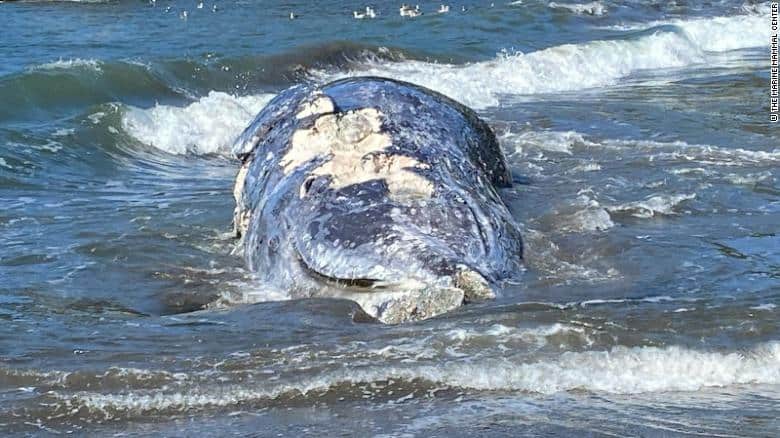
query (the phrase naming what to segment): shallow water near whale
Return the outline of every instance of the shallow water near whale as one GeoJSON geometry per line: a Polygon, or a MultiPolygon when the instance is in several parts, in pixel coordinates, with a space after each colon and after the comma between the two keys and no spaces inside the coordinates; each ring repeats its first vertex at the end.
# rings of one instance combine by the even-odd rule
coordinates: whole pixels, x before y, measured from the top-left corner
{"type": "Polygon", "coordinates": [[[628,0],[585,2],[450,2],[451,13],[435,14],[438,4],[421,4],[424,15],[411,19],[399,16],[396,4],[376,4],[377,19],[352,20],[362,3],[328,0],[317,2],[229,1],[162,1],[148,2],[0,2],[3,39],[0,72],[0,373],[0,429],[5,434],[155,435],[370,436],[664,435],[771,436],[780,428],[780,145],[777,127],[769,123],[769,4],[725,1],[643,2],[628,0]],[[360,321],[355,303],[338,300],[289,300],[289,291],[268,289],[247,272],[231,235],[232,188],[238,165],[228,154],[232,141],[266,102],[289,85],[371,74],[409,81],[437,90],[475,109],[494,128],[518,182],[501,195],[524,230],[525,268],[518,281],[504,284],[499,297],[427,321],[393,326],[360,321]]]}

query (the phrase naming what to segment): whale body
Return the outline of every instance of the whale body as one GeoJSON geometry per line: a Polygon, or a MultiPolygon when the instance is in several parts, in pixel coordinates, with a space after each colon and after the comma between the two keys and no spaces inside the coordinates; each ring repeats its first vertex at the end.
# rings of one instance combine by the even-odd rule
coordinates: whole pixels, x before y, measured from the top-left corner
{"type": "Polygon", "coordinates": [[[519,228],[497,192],[513,183],[506,160],[491,129],[472,110],[440,94],[412,84],[376,77],[360,77],[336,81],[322,86],[298,85],[279,94],[261,111],[233,145],[233,154],[243,162],[235,183],[234,229],[248,267],[265,284],[286,290],[293,298],[320,297],[346,298],[357,302],[367,314],[387,324],[428,318],[454,309],[466,303],[495,297],[498,283],[521,271],[523,249],[519,228]]]}

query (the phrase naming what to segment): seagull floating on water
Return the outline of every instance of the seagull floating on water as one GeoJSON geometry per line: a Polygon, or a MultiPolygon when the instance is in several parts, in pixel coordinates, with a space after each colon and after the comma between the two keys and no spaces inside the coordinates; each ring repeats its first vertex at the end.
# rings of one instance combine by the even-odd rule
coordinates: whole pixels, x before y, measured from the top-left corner
{"type": "Polygon", "coordinates": [[[437,12],[440,14],[447,13],[450,11],[450,6],[448,5],[441,4],[440,7],[437,12]]]}
{"type": "Polygon", "coordinates": [[[290,12],[289,17],[290,20],[293,20],[297,18],[298,17],[294,12],[290,12]]]}
{"type": "Polygon", "coordinates": [[[196,7],[198,9],[202,9],[203,7],[203,2],[199,2],[196,7]]]}
{"type": "Polygon", "coordinates": [[[214,12],[217,12],[218,11],[218,7],[217,4],[214,4],[212,8],[213,13],[214,12]]]}
{"type": "Polygon", "coordinates": [[[419,5],[416,5],[414,9],[410,6],[403,3],[399,11],[401,16],[413,17],[417,17],[421,15],[422,15],[419,5]]]}
{"type": "Polygon", "coordinates": [[[185,20],[187,20],[188,16],[188,11],[185,10],[180,13],[180,19],[185,20]]]}
{"type": "Polygon", "coordinates": [[[376,17],[376,13],[374,9],[370,6],[366,6],[365,8],[365,12],[364,13],[356,12],[358,11],[353,11],[353,18],[358,19],[370,18],[372,19],[376,17]]]}

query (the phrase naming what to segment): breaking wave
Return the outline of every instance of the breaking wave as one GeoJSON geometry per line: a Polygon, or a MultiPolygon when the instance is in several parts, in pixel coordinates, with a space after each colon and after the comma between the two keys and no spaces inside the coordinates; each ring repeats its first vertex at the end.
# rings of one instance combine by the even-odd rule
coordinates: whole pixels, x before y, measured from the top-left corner
{"type": "MultiPolygon", "coordinates": [[[[499,105],[501,96],[571,91],[617,84],[623,79],[641,70],[674,68],[696,65],[707,61],[707,51],[723,51],[761,46],[768,40],[767,28],[756,12],[742,15],[645,24],[642,32],[619,39],[562,45],[530,53],[502,54],[492,60],[463,64],[450,64],[411,59],[405,53],[381,47],[373,48],[343,43],[335,43],[294,54],[285,54],[263,59],[264,81],[287,83],[305,78],[324,82],[347,76],[370,75],[384,76],[412,82],[434,89],[478,109],[499,105]]],[[[138,140],[172,153],[213,153],[221,151],[244,127],[249,120],[272,96],[266,93],[243,93],[245,97],[235,97],[212,89],[205,96],[185,107],[158,105],[150,109],[131,108],[123,118],[124,129],[138,140]]],[[[255,65],[260,61],[244,59],[223,65],[224,72],[261,70],[255,65]]],[[[74,62],[74,66],[91,66],[90,61],[56,61],[51,67],[66,67],[62,63],[74,62]]],[[[573,137],[559,142],[560,148],[577,139],[573,137]]]]}
{"type": "Polygon", "coordinates": [[[141,142],[173,154],[204,154],[227,153],[233,141],[243,130],[253,118],[274,95],[268,94],[240,97],[213,91],[206,96],[184,107],[160,105],[147,109],[129,107],[122,119],[123,129],[141,142]]]}
{"type": "Polygon", "coordinates": [[[524,95],[572,91],[614,85],[638,71],[686,67],[701,64],[708,60],[707,51],[717,52],[764,46],[769,38],[769,29],[763,17],[755,14],[746,14],[737,16],[687,20],[659,25],[644,25],[644,32],[635,32],[618,39],[594,41],[577,44],[567,44],[529,53],[504,53],[491,60],[459,65],[412,60],[400,62],[371,62],[350,70],[320,70],[311,72],[314,80],[327,81],[347,76],[371,75],[384,76],[416,83],[438,91],[475,108],[498,106],[502,95],[524,95]]]}
{"type": "Polygon", "coordinates": [[[745,352],[727,352],[699,351],[677,346],[661,347],[615,347],[607,351],[566,352],[555,358],[531,362],[510,359],[463,360],[431,365],[371,366],[325,372],[306,378],[292,379],[283,383],[274,383],[270,380],[260,380],[242,385],[189,388],[179,391],[153,391],[143,390],[121,393],[82,392],[71,395],[58,394],[64,409],[82,408],[111,415],[135,415],[152,411],[179,411],[227,406],[295,396],[318,396],[352,386],[366,385],[379,397],[382,389],[400,381],[414,388],[448,388],[484,391],[526,392],[548,394],[565,391],[581,390],[600,393],[631,394],[674,391],[694,391],[709,387],[723,387],[742,384],[780,384],[780,343],[770,342],[745,352]]]}

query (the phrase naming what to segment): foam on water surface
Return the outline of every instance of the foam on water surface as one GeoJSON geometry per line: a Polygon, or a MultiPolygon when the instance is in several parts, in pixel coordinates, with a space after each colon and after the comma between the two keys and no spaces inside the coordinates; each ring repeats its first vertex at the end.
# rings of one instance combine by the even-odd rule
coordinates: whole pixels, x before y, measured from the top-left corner
{"type": "Polygon", "coordinates": [[[525,362],[507,358],[503,359],[459,360],[433,365],[378,365],[345,370],[328,371],[286,382],[274,383],[267,379],[241,385],[191,387],[185,391],[135,391],[120,393],[81,392],[71,395],[61,393],[55,395],[73,409],[83,408],[108,413],[122,411],[126,415],[154,411],[201,409],[274,399],[283,395],[296,393],[304,395],[326,391],[345,384],[368,384],[392,381],[422,381],[457,389],[550,394],[563,391],[582,390],[597,393],[628,394],[677,391],[696,391],[703,388],[750,384],[780,384],[780,343],[770,342],[742,352],[718,352],[700,351],[676,346],[662,347],[615,347],[607,351],[567,352],[554,359],[525,362]]]}
{"type": "Polygon", "coordinates": [[[78,69],[78,68],[90,70],[97,72],[102,72],[101,63],[99,60],[91,59],[74,58],[66,59],[60,58],[59,60],[32,66],[28,68],[31,71],[63,70],[74,69],[78,69]]]}
{"type": "Polygon", "coordinates": [[[758,164],[771,164],[780,162],[780,149],[764,150],[750,150],[738,147],[727,147],[702,144],[690,144],[684,141],[676,141],[664,142],[640,139],[601,139],[574,131],[526,131],[521,133],[505,132],[500,138],[507,154],[511,156],[517,154],[522,158],[526,157],[529,150],[533,149],[571,155],[576,148],[585,151],[589,149],[605,151],[614,151],[615,154],[642,156],[653,160],[663,160],[688,161],[719,166],[750,166],[758,164]]]}

